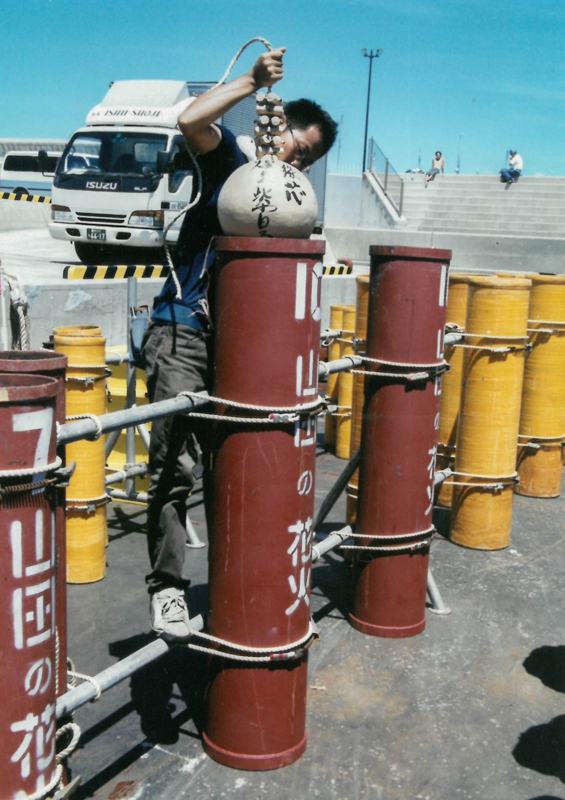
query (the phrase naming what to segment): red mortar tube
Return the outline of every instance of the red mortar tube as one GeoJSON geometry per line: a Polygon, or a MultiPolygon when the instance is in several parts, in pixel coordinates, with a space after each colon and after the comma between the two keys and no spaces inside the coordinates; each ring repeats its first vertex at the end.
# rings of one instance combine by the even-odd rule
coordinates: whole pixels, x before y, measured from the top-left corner
{"type": "Polygon", "coordinates": [[[367,356],[377,362],[367,362],[366,369],[380,374],[366,377],[361,452],[359,500],[357,531],[364,537],[355,541],[357,545],[395,548],[407,546],[401,550],[354,550],[357,574],[354,608],[350,618],[353,627],[369,635],[398,638],[416,635],[425,628],[425,607],[430,538],[432,534],[433,490],[441,388],[441,370],[433,365],[442,365],[448,270],[451,252],[446,250],[372,246],[367,356]],[[424,378],[410,380],[407,376],[424,372],[424,378]]]}
{"type": "MultiPolygon", "coordinates": [[[[309,637],[310,587],[316,441],[316,418],[305,413],[297,421],[273,424],[254,423],[253,417],[267,414],[223,406],[220,413],[250,419],[246,423],[217,422],[213,450],[213,502],[209,578],[208,633],[241,646],[275,649],[309,637]]],[[[272,408],[312,404],[317,399],[320,320],[321,259],[325,246],[321,241],[225,237],[217,240],[215,324],[215,397],[272,408]]],[[[294,659],[269,663],[238,662],[218,656],[210,658],[204,748],[213,759],[228,766],[250,770],[269,770],[297,761],[306,748],[307,652],[294,659]]]]}

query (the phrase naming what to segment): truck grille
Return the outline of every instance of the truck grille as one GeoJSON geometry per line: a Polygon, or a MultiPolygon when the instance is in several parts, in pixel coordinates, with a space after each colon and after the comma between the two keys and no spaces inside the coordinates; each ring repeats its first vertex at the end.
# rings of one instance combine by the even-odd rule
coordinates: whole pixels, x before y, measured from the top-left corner
{"type": "Polygon", "coordinates": [[[76,215],[78,220],[83,223],[86,223],[111,226],[112,225],[119,225],[124,224],[127,215],[121,214],[101,214],[85,212],[77,212],[76,215]]]}

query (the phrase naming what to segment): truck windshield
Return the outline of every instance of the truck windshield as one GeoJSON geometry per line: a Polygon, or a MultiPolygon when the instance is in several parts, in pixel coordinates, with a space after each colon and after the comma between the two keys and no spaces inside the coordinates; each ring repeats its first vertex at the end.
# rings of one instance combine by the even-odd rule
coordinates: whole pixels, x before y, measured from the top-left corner
{"type": "Polygon", "coordinates": [[[156,173],[157,152],[167,149],[167,136],[153,133],[94,131],[75,135],[68,144],[59,163],[57,174],[60,178],[67,175],[94,174],[101,176],[148,176],[156,173]]]}

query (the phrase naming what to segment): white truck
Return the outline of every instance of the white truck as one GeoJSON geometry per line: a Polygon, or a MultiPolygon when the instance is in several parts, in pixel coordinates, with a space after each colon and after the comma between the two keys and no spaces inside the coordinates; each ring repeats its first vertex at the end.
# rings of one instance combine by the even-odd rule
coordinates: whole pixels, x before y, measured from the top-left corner
{"type": "MultiPolygon", "coordinates": [[[[178,116],[194,98],[211,87],[212,83],[188,83],[183,81],[141,80],[114,82],[101,103],[89,112],[85,126],[74,133],[61,156],[53,182],[50,231],[54,238],[73,242],[79,259],[88,264],[128,260],[135,254],[131,248],[143,248],[144,255],[159,257],[165,227],[191,199],[193,165],[184,140],[177,127],[178,116]]],[[[252,133],[256,99],[249,97],[219,120],[237,134],[252,133]]],[[[175,244],[183,218],[168,231],[167,242],[175,244]]]]}

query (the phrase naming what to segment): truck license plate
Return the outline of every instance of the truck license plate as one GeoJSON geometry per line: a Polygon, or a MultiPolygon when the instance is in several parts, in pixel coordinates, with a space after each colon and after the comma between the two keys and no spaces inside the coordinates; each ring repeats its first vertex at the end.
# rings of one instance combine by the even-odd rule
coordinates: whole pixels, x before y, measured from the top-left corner
{"type": "Polygon", "coordinates": [[[106,231],[103,229],[93,229],[87,228],[87,239],[91,240],[104,241],[106,240],[106,231]]]}

